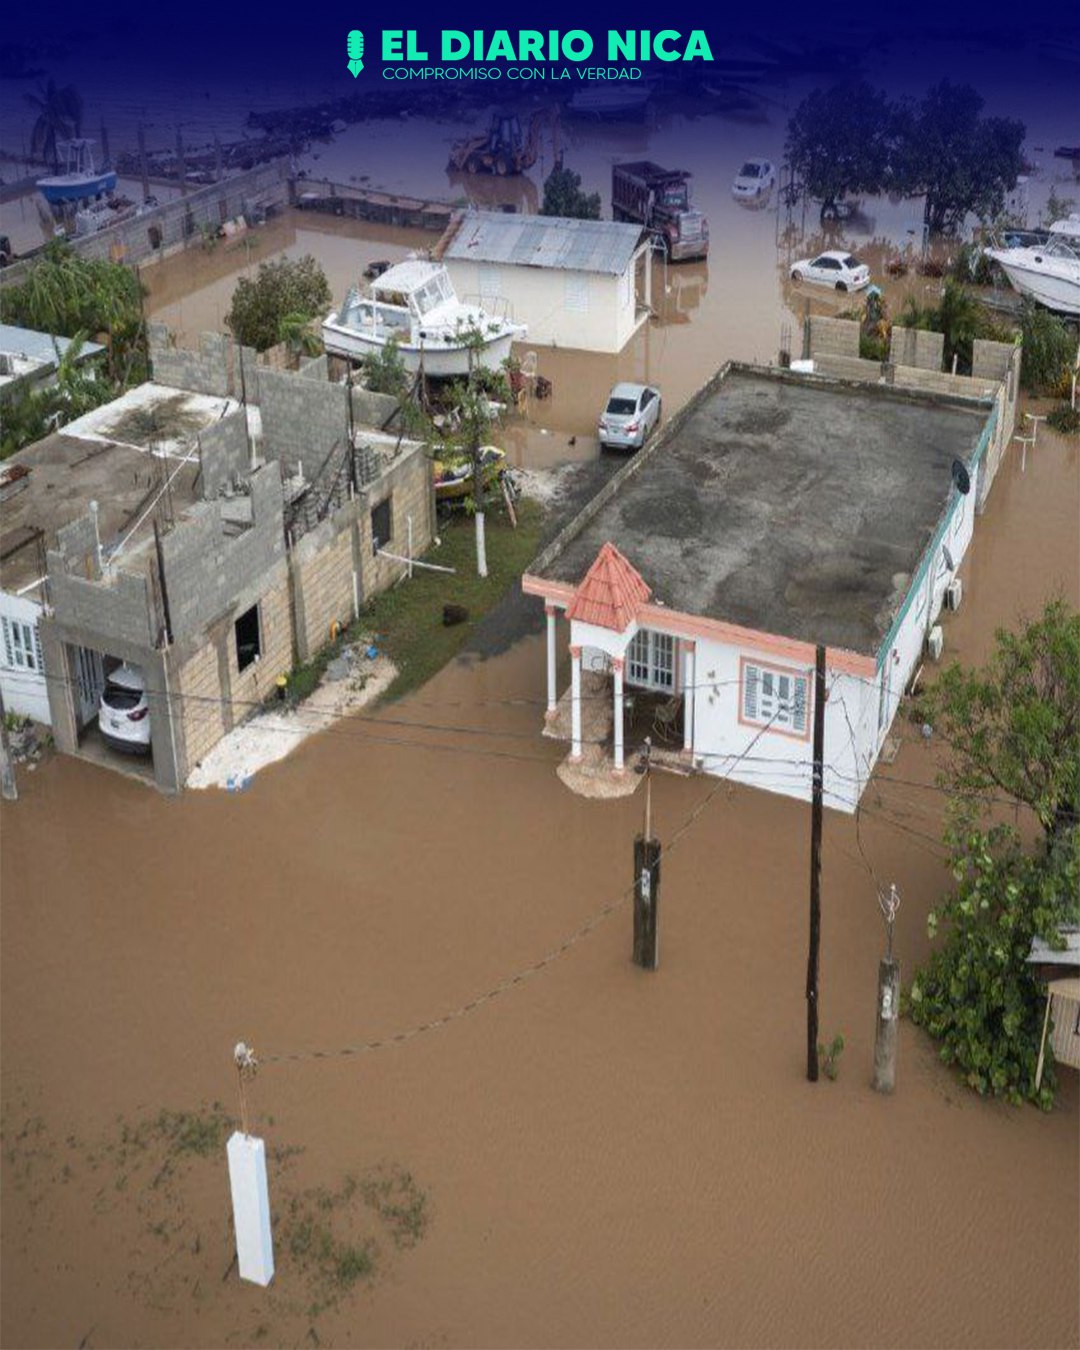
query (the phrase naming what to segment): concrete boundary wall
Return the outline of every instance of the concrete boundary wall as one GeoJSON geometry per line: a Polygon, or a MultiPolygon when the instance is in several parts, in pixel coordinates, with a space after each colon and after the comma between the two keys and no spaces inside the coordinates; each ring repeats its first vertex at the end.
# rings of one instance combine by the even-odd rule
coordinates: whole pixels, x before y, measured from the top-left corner
{"type": "Polygon", "coordinates": [[[815,358],[826,355],[855,358],[859,358],[859,324],[853,321],[821,316],[809,316],[806,327],[806,338],[804,355],[815,358]]]}
{"type": "MultiPolygon", "coordinates": [[[[145,211],[141,215],[71,241],[76,252],[83,257],[135,264],[159,257],[175,248],[201,242],[203,227],[215,230],[225,221],[252,212],[256,207],[281,206],[288,201],[289,159],[284,157],[204,187],[145,211]]],[[[34,262],[32,258],[12,263],[0,273],[4,285],[22,284],[34,262]]]]}
{"type": "Polygon", "coordinates": [[[890,359],[893,364],[937,372],[942,371],[945,334],[893,325],[890,338],[890,359]]]}

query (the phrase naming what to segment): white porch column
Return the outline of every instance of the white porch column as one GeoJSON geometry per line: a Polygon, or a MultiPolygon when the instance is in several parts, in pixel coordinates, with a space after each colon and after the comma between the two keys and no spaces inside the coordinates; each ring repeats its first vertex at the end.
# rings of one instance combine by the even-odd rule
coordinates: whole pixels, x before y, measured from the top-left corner
{"type": "Polygon", "coordinates": [[[684,753],[693,753],[693,726],[696,668],[696,649],[693,641],[684,641],[683,646],[684,661],[683,684],[684,753]]]}
{"type": "Polygon", "coordinates": [[[644,282],[645,302],[646,307],[651,308],[652,300],[652,269],[653,255],[651,245],[645,252],[644,282]]]}
{"type": "Polygon", "coordinates": [[[551,718],[556,714],[557,707],[556,670],[556,629],[557,611],[555,605],[545,605],[547,623],[547,717],[551,718]]]}
{"type": "Polygon", "coordinates": [[[578,762],[582,756],[582,719],[581,696],[581,646],[570,645],[572,679],[571,683],[572,745],[570,759],[578,762]]]}
{"type": "Polygon", "coordinates": [[[613,658],[612,665],[614,676],[614,766],[616,774],[624,770],[624,715],[623,692],[623,674],[624,662],[622,658],[613,658]]]}

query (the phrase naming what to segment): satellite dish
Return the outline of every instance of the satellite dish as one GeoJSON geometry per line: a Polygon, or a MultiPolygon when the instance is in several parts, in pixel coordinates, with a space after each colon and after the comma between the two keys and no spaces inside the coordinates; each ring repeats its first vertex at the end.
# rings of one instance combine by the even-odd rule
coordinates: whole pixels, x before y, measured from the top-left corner
{"type": "Polygon", "coordinates": [[[971,487],[971,482],[968,470],[961,460],[954,458],[951,467],[951,474],[954,484],[961,495],[967,495],[971,487]]]}

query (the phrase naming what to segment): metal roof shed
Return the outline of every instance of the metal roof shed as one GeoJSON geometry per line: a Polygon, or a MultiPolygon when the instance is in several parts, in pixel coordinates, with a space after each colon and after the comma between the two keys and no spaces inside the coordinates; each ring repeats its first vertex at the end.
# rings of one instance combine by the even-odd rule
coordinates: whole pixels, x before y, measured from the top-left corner
{"type": "Polygon", "coordinates": [[[648,316],[652,296],[647,242],[639,225],[616,222],[530,216],[488,211],[472,211],[455,216],[436,248],[435,256],[445,262],[460,298],[479,301],[484,307],[508,311],[511,318],[528,327],[528,342],[617,353],[648,316]]]}

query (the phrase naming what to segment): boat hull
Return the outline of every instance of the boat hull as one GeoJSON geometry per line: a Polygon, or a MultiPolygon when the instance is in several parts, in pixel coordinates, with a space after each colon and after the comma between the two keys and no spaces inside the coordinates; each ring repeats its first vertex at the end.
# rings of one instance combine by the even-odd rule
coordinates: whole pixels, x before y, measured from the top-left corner
{"type": "Polygon", "coordinates": [[[999,263],[1013,287],[1022,294],[1027,295],[1052,311],[1080,317],[1080,268],[1075,278],[1037,270],[1020,264],[1003,250],[988,250],[988,255],[999,263]]]}
{"type": "MultiPolygon", "coordinates": [[[[479,351],[472,353],[467,345],[394,343],[407,372],[414,374],[422,369],[425,376],[432,378],[467,377],[470,367],[470,358],[485,369],[497,370],[509,356],[516,332],[510,329],[486,342],[479,351]]],[[[322,325],[323,342],[328,353],[354,360],[360,360],[381,354],[388,344],[353,328],[337,323],[337,314],[332,314],[322,325]]]]}
{"type": "Polygon", "coordinates": [[[41,179],[35,184],[49,204],[70,204],[95,198],[102,194],[114,191],[117,184],[117,175],[115,171],[108,171],[76,179],[66,176],[41,179]]]}

